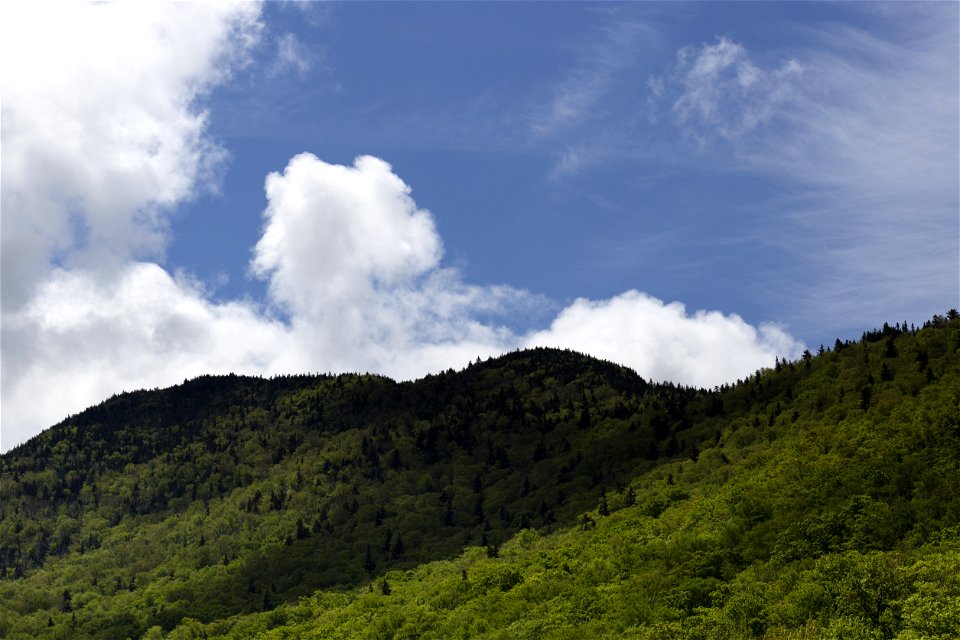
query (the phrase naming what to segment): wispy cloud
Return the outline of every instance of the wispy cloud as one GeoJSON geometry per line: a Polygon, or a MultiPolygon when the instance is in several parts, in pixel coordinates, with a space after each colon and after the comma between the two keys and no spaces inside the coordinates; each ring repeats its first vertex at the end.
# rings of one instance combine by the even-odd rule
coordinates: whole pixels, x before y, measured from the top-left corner
{"type": "Polygon", "coordinates": [[[798,270],[761,292],[797,323],[843,332],[860,325],[864,317],[919,320],[957,302],[960,255],[960,172],[957,5],[943,4],[926,6],[888,5],[870,18],[882,26],[870,32],[847,25],[831,24],[802,33],[809,44],[771,62],[770,51],[761,57],[744,45],[723,36],[713,43],[680,48],[675,66],[651,77],[647,97],[660,124],[672,122],[676,132],[692,146],[687,162],[742,174],[765,176],[781,195],[754,204],[763,208],[754,237],[781,252],[798,270]]]}
{"type": "Polygon", "coordinates": [[[315,65],[316,54],[293,33],[286,33],[277,38],[276,54],[274,61],[269,70],[270,75],[279,75],[286,72],[291,71],[302,77],[315,65]]]}
{"type": "Polygon", "coordinates": [[[763,138],[742,150],[743,160],[755,169],[775,173],[802,186],[805,195],[784,204],[782,247],[806,263],[812,276],[796,289],[790,309],[810,322],[823,313],[837,318],[898,317],[919,321],[942,308],[956,305],[960,294],[960,128],[960,106],[957,5],[948,4],[914,24],[909,43],[896,42],[849,27],[835,26],[819,34],[824,47],[806,58],[803,90],[785,109],[789,124],[776,138],[763,138]]]}
{"type": "Polygon", "coordinates": [[[587,47],[581,52],[580,57],[554,88],[550,100],[539,112],[534,114],[531,124],[532,131],[539,136],[548,136],[565,127],[581,122],[589,112],[604,96],[614,82],[618,73],[629,67],[644,40],[650,33],[648,27],[639,21],[615,19],[599,28],[587,47]]]}
{"type": "Polygon", "coordinates": [[[558,138],[563,138],[551,176],[555,179],[565,174],[575,173],[604,155],[603,145],[598,145],[595,139],[589,143],[583,140],[582,126],[590,126],[609,105],[611,94],[627,77],[644,47],[657,38],[656,33],[645,21],[613,11],[591,34],[591,39],[578,50],[576,59],[551,89],[549,99],[533,108],[530,114],[530,131],[537,144],[556,144],[558,138]],[[578,141],[575,148],[570,143],[570,137],[578,141]]]}
{"type": "MultiPolygon", "coordinates": [[[[803,71],[802,65],[794,59],[787,60],[776,68],[765,70],[754,64],[744,46],[721,36],[714,45],[704,44],[698,48],[689,46],[682,48],[677,55],[677,64],[673,72],[673,81],[680,84],[682,91],[674,101],[671,108],[678,124],[688,133],[696,137],[700,145],[705,144],[705,136],[715,135],[727,139],[737,138],[768,122],[790,98],[794,90],[795,77],[803,71]]],[[[649,84],[652,96],[663,95],[663,80],[653,78],[649,84]]]]}
{"type": "Polygon", "coordinates": [[[558,182],[568,175],[575,174],[603,159],[607,150],[595,143],[578,143],[562,148],[554,153],[554,162],[548,176],[551,182],[558,182]]]}

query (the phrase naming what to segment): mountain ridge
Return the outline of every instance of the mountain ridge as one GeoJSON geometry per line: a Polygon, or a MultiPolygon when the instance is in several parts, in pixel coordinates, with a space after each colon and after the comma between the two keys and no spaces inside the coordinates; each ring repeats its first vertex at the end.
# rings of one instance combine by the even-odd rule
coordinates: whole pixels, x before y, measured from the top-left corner
{"type": "MultiPolygon", "coordinates": [[[[890,413],[957,378],[957,318],[937,317],[921,332],[886,326],[861,339],[754,374],[739,384],[710,391],[647,382],[625,367],[560,350],[521,351],[408,383],[378,376],[203,377],[162,391],[125,393],[66,421],[0,458],[0,575],[0,632],[9,637],[139,637],[148,632],[173,633],[189,618],[204,624],[289,606],[319,589],[353,589],[378,576],[394,576],[435,561],[451,562],[463,549],[478,545],[493,564],[524,530],[562,536],[586,535],[611,512],[635,512],[658,522],[698,494],[698,484],[684,485],[676,469],[741,469],[745,452],[808,432],[826,434],[821,426],[875,418],[884,425],[890,413]],[[163,427],[164,438],[144,435],[163,427]],[[205,409],[200,397],[215,400],[205,409]]],[[[901,475],[872,481],[879,488],[838,501],[850,490],[828,475],[783,514],[764,503],[763,492],[738,502],[733,518],[746,523],[724,570],[710,570],[719,587],[760,561],[802,562],[859,531],[885,550],[895,541],[923,541],[916,513],[934,523],[960,519],[954,499],[945,493],[942,507],[915,505],[907,490],[923,473],[894,456],[886,466],[901,475]],[[884,534],[846,524],[866,511],[886,523],[884,534]],[[831,531],[821,543],[806,540],[804,527],[831,531]],[[816,515],[836,502],[835,515],[816,515]]],[[[932,487],[949,486],[950,475],[924,480],[932,487]]],[[[947,463],[921,443],[935,465],[947,463]]]]}

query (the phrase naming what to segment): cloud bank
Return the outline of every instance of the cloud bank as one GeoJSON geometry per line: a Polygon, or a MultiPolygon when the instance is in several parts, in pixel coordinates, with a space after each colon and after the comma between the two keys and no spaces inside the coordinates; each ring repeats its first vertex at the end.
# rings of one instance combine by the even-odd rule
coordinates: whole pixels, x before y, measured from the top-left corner
{"type": "Polygon", "coordinates": [[[6,450],[59,420],[119,391],[170,385],[203,373],[277,374],[310,371],[374,371],[400,378],[412,378],[518,348],[539,345],[573,348],[631,366],[646,377],[708,387],[730,381],[773,363],[775,355],[794,355],[802,347],[777,327],[753,328],[736,315],[687,311],[632,290],[609,300],[572,302],[547,328],[523,333],[507,328],[505,319],[544,304],[539,296],[509,287],[465,284],[459,272],[442,264],[443,246],[431,213],[416,206],[410,187],[381,159],[362,155],[350,166],[329,164],[310,154],[295,155],[283,170],[266,176],[263,232],[251,259],[251,273],[268,284],[268,299],[216,302],[189,274],[171,273],[162,266],[162,250],[169,237],[167,220],[177,205],[207,186],[226,155],[206,134],[207,116],[199,106],[203,96],[245,60],[262,27],[256,5],[162,4],[133,8],[121,4],[69,6],[54,21],[26,12],[4,20],[4,56],[33,61],[16,71],[4,69],[2,224],[2,447],[6,450]],[[69,47],[51,47],[47,38],[61,38],[69,47]]]}
{"type": "Polygon", "coordinates": [[[482,287],[463,283],[458,273],[441,265],[442,245],[430,213],[417,207],[406,184],[380,159],[363,155],[351,167],[329,164],[308,153],[294,157],[282,173],[272,173],[266,181],[265,227],[251,263],[252,270],[269,284],[269,301],[263,308],[248,301],[210,302],[201,285],[151,262],[129,262],[107,276],[79,268],[53,270],[22,309],[4,314],[3,373],[3,422],[5,446],[13,445],[43,427],[123,389],[164,386],[204,373],[270,374],[309,371],[375,371],[406,380],[521,347],[550,346],[574,349],[629,365],[648,378],[709,387],[733,380],[771,363],[776,355],[795,355],[800,345],[774,326],[755,329],[736,316],[702,311],[688,316],[680,303],[668,304],[633,290],[607,301],[578,300],[562,311],[547,329],[521,335],[477,318],[516,313],[539,301],[533,294],[506,287],[482,287]]]}

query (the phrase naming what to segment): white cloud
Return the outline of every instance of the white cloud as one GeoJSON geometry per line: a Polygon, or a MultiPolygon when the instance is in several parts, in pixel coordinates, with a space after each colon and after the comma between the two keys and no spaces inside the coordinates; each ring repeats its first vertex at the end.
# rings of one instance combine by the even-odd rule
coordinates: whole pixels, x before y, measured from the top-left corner
{"type": "Polygon", "coordinates": [[[115,265],[135,255],[158,255],[166,240],[164,210],[190,196],[222,159],[224,152],[203,135],[207,117],[194,101],[215,83],[223,80],[232,63],[240,58],[258,34],[259,5],[249,3],[5,3],[2,24],[3,93],[2,114],[2,301],[5,312],[25,303],[33,286],[42,281],[53,263],[90,266],[115,265]]]}
{"type": "Polygon", "coordinates": [[[325,163],[309,153],[292,158],[283,173],[271,173],[265,182],[268,202],[264,232],[256,247],[252,265],[255,273],[268,280],[271,302],[288,314],[297,339],[310,355],[310,360],[332,370],[371,370],[402,377],[420,375],[476,357],[501,351],[510,345],[507,332],[476,321],[474,316],[523,305],[529,295],[506,287],[479,287],[463,284],[455,271],[441,268],[442,244],[429,211],[417,208],[409,188],[383,160],[368,156],[359,156],[352,167],[325,163]]]}
{"type": "Polygon", "coordinates": [[[590,143],[567,146],[555,154],[556,159],[548,176],[551,183],[559,183],[568,175],[575,174],[595,163],[604,156],[605,151],[598,146],[590,143]]]}
{"type": "MultiPolygon", "coordinates": [[[[143,296],[163,295],[163,282],[130,276],[143,273],[131,259],[161,254],[167,238],[167,212],[199,189],[210,187],[210,177],[226,153],[204,135],[207,117],[196,101],[241,63],[260,32],[259,5],[248,3],[143,3],[4,3],[0,28],[3,91],[2,114],[2,205],[0,243],[1,260],[3,446],[7,447],[49,423],[51,417],[80,409],[113,392],[150,378],[166,380],[167,363],[183,363],[176,350],[152,360],[141,355],[166,350],[173,341],[158,340],[143,296]]],[[[183,288],[181,296],[197,298],[197,292],[183,288]]]]}
{"type": "Polygon", "coordinates": [[[776,355],[796,355],[801,346],[775,326],[755,329],[736,316],[699,312],[688,318],[679,302],[668,305],[634,290],[600,303],[580,300],[561,312],[549,329],[524,336],[475,320],[481,313],[516,312],[535,301],[529,293],[508,289],[464,285],[455,271],[440,268],[441,244],[430,213],[417,207],[407,186],[383,160],[367,156],[358,158],[352,167],[328,164],[307,153],[293,158],[283,172],[267,177],[266,225],[252,264],[259,275],[269,279],[271,300],[289,313],[298,354],[309,353],[304,361],[287,360],[287,367],[302,368],[312,361],[334,370],[355,369],[378,371],[406,379],[444,368],[461,366],[477,355],[492,355],[520,346],[554,346],[572,348],[625,364],[650,378],[711,386],[736,379],[772,363],[776,355]]]}
{"type": "Polygon", "coordinates": [[[367,156],[358,158],[353,167],[328,164],[308,153],[292,158],[283,173],[271,173],[266,180],[266,193],[269,204],[265,212],[266,228],[256,247],[253,266],[259,275],[270,274],[272,299],[298,313],[313,313],[345,299],[370,295],[372,289],[408,286],[418,277],[438,265],[442,249],[430,213],[416,208],[409,189],[383,160],[367,156]]]}
{"type": "Polygon", "coordinates": [[[19,313],[4,315],[4,446],[8,447],[69,413],[77,412],[119,390],[169,385],[202,373],[268,374],[307,371],[375,371],[406,380],[520,347],[540,345],[572,348],[629,365],[646,377],[709,386],[732,380],[771,364],[775,355],[795,354],[799,345],[773,326],[754,329],[736,316],[701,312],[688,317],[679,303],[667,304],[634,291],[600,303],[579,300],[559,314],[549,329],[522,336],[480,317],[522,312],[541,299],[507,287],[481,287],[464,284],[456,271],[441,267],[442,246],[430,213],[417,207],[407,186],[383,160],[364,155],[349,167],[325,163],[309,153],[293,157],[284,171],[267,177],[266,224],[251,265],[258,275],[268,280],[271,305],[288,316],[283,321],[250,302],[211,303],[200,285],[171,275],[156,264],[130,261],[106,280],[83,270],[56,269],[19,313]]]}
{"type": "MultiPolygon", "coordinates": [[[[725,38],[719,38],[715,44],[705,44],[698,48],[684,47],[678,52],[676,69],[672,72],[681,89],[671,108],[679,124],[703,143],[710,137],[717,136],[727,139],[737,138],[766,123],[777,113],[781,105],[790,98],[794,90],[793,83],[804,68],[795,59],[788,59],[775,69],[764,70],[756,66],[744,46],[725,38]]],[[[649,84],[652,94],[657,97],[663,94],[662,80],[657,80],[649,84]]]]}
{"type": "Polygon", "coordinates": [[[498,325],[494,319],[544,304],[541,298],[512,288],[469,285],[442,263],[443,247],[431,214],[415,204],[409,188],[384,160],[362,155],[351,167],[326,163],[307,153],[293,157],[283,171],[267,176],[265,223],[250,269],[269,284],[264,306],[251,301],[212,302],[202,285],[151,262],[167,241],[166,215],[203,185],[224,154],[206,135],[207,118],[197,101],[243,59],[261,29],[257,5],[162,4],[65,5],[3,16],[3,154],[2,447],[9,448],[52,423],[122,390],[169,385],[198,374],[232,372],[251,374],[361,370],[407,379],[522,346],[539,344],[571,347],[624,363],[648,377],[711,385],[742,376],[797,345],[775,328],[754,329],[735,316],[700,312],[688,318],[679,304],[668,305],[633,291],[601,303],[579,300],[560,314],[548,330],[522,335],[498,325]]]}
{"type": "Polygon", "coordinates": [[[171,385],[202,374],[231,372],[257,374],[280,372],[274,364],[278,354],[290,344],[289,328],[264,316],[254,306],[240,302],[216,304],[207,301],[202,290],[188,281],[175,279],[158,265],[149,263],[128,263],[106,281],[81,270],[55,270],[20,312],[4,315],[3,372],[3,445],[6,449],[54,423],[120,391],[171,385]]]}
{"type": "Polygon", "coordinates": [[[743,321],[739,316],[703,311],[688,315],[683,304],[675,302],[669,304],[637,291],[629,291],[607,300],[595,301],[579,299],[560,313],[547,330],[536,332],[525,339],[526,346],[548,346],[573,349],[629,366],[646,378],[708,388],[736,380],[772,363],[776,356],[796,357],[804,347],[779,327],[764,324],[757,329],[743,321]]]}

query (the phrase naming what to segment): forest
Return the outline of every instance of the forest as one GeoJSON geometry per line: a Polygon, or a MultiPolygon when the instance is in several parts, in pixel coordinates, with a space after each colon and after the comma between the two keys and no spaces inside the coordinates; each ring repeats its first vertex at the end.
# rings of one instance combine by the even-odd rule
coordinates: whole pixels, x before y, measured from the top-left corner
{"type": "Polygon", "coordinates": [[[731,384],[707,390],[646,381],[627,368],[567,350],[527,349],[407,383],[367,374],[274,377],[204,376],[171,388],[121,394],[63,421],[0,457],[0,637],[11,639],[533,638],[946,640],[960,637],[960,317],[952,310],[917,327],[898,322],[759,371],[731,384]]]}

